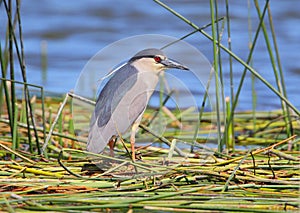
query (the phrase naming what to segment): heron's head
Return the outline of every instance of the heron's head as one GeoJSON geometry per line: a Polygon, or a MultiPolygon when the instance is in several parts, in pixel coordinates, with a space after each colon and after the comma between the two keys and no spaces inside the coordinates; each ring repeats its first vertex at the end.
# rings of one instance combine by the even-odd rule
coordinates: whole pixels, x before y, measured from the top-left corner
{"type": "Polygon", "coordinates": [[[172,59],[167,58],[167,56],[161,50],[153,48],[149,48],[151,49],[146,49],[139,52],[130,59],[129,62],[137,68],[140,69],[147,71],[151,71],[158,72],[171,68],[185,70],[189,70],[188,67],[187,67],[172,59]]]}

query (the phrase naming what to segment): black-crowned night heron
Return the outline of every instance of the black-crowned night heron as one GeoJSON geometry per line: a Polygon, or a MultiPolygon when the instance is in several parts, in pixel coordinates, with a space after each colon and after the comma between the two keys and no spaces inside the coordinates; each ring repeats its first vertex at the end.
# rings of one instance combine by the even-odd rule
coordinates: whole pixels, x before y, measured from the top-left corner
{"type": "Polygon", "coordinates": [[[135,160],[135,152],[134,148],[135,140],[135,134],[139,125],[149,100],[159,80],[159,74],[163,71],[169,68],[174,68],[184,70],[188,70],[188,68],[173,60],[167,58],[165,54],[161,50],[152,48],[140,51],[135,55],[123,66],[116,71],[103,88],[98,97],[95,108],[91,118],[90,125],[87,147],[87,150],[94,153],[98,153],[102,152],[107,144],[109,144],[111,152],[113,147],[114,139],[121,134],[125,133],[131,126],[132,128],[130,139],[132,154],[132,159],[135,160]]]}

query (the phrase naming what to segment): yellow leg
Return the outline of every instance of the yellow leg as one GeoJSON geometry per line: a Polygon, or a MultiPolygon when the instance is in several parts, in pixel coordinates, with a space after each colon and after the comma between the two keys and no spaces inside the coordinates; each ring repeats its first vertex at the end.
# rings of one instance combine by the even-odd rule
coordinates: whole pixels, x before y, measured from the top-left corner
{"type": "Polygon", "coordinates": [[[131,147],[132,155],[132,160],[135,161],[135,135],[137,130],[139,126],[139,122],[137,123],[135,123],[133,124],[130,138],[131,147]]]}

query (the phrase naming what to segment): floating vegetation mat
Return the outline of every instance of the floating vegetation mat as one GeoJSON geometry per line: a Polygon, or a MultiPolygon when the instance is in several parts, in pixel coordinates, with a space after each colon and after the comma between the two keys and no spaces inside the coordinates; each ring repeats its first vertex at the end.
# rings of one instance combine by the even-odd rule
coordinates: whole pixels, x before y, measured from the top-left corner
{"type": "Polygon", "coordinates": [[[167,157],[146,155],[140,160],[134,163],[125,159],[113,158],[99,155],[88,158],[84,152],[68,149],[64,150],[62,154],[73,156],[71,160],[61,160],[37,158],[22,152],[18,153],[20,160],[1,160],[1,199],[1,211],[21,212],[21,210],[47,211],[51,212],[66,211],[101,211],[111,209],[116,209],[124,211],[130,209],[144,209],[171,212],[175,211],[198,212],[202,210],[249,212],[299,211],[300,166],[299,151],[279,151],[273,146],[246,152],[238,151],[233,156],[221,158],[213,155],[208,157],[206,164],[201,159],[194,157],[176,157],[169,159],[167,157]]]}
{"type": "MultiPolygon", "coordinates": [[[[25,124],[18,123],[19,139],[15,150],[13,147],[5,115],[1,116],[0,163],[0,210],[7,212],[26,212],[30,211],[65,212],[103,211],[124,212],[128,211],[139,212],[151,211],[166,212],[278,212],[286,211],[299,212],[300,164],[299,150],[300,140],[296,135],[285,137],[283,120],[279,112],[257,113],[256,117],[257,129],[253,132],[251,113],[245,112],[236,114],[235,133],[236,145],[242,148],[219,153],[216,148],[208,148],[199,144],[192,154],[187,144],[178,154],[174,148],[177,144],[171,133],[174,128],[171,123],[166,131],[164,140],[170,140],[171,146],[158,146],[137,144],[139,160],[133,163],[122,145],[117,145],[115,149],[115,156],[111,157],[107,154],[94,154],[86,152],[82,140],[78,140],[70,126],[72,118],[67,107],[62,113],[62,120],[55,127],[51,141],[47,148],[47,156],[25,150],[28,145],[25,124]]],[[[49,134],[50,122],[54,120],[59,103],[52,100],[51,109],[52,113],[46,111],[47,123],[47,134],[49,134]]],[[[295,133],[299,133],[299,125],[296,119],[292,126],[295,133]]],[[[39,130],[40,144],[44,141],[42,130],[39,130]]],[[[199,130],[199,135],[206,125],[213,126],[213,123],[207,123],[199,130]]],[[[151,109],[144,117],[152,115],[151,109]]],[[[184,114],[191,117],[191,126],[193,126],[192,115],[184,114]]],[[[37,121],[39,112],[36,106],[37,121]]],[[[152,137],[152,142],[158,138],[152,137]]],[[[31,149],[36,150],[35,144],[31,149]]],[[[188,134],[183,136],[188,139],[188,134]]]]}

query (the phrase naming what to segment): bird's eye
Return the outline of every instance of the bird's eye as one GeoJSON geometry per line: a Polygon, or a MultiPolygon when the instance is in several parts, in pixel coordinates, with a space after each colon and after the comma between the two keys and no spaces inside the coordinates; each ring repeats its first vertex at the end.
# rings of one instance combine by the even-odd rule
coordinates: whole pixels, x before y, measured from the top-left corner
{"type": "Polygon", "coordinates": [[[154,60],[158,63],[160,63],[162,59],[158,56],[154,56],[154,60]]]}

